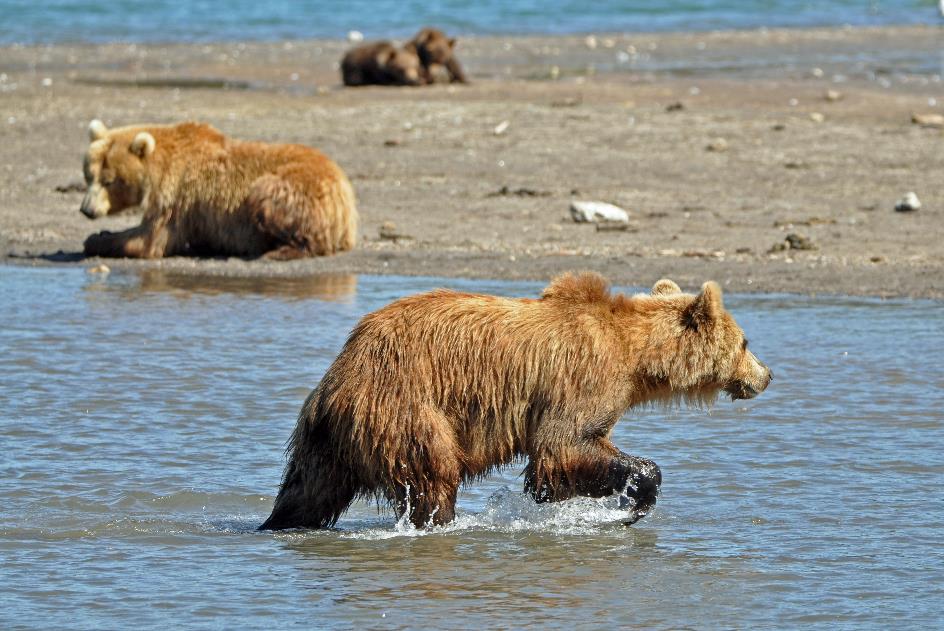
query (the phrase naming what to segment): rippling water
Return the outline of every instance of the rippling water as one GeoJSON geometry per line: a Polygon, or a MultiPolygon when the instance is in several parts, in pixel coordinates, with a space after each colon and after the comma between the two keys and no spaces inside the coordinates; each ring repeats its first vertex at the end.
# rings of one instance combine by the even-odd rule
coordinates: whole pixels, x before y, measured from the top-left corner
{"type": "Polygon", "coordinates": [[[88,0],[0,0],[0,43],[97,42],[119,40],[144,42],[303,39],[315,37],[342,37],[351,29],[357,29],[374,38],[411,35],[423,24],[433,24],[458,33],[569,33],[591,31],[684,31],[760,27],[935,23],[938,18],[935,0],[666,0],[597,0],[591,3],[572,0],[481,0],[477,2],[450,0],[431,2],[424,0],[349,0],[345,2],[214,0],[182,2],[168,0],[92,2],[88,0]]]}
{"type": "Polygon", "coordinates": [[[256,533],[271,506],[283,464],[282,450],[302,401],[336,354],[357,317],[399,296],[442,285],[509,295],[535,295],[537,284],[380,277],[328,276],[302,280],[241,280],[179,277],[158,272],[91,277],[80,270],[0,267],[0,560],[0,626],[107,628],[191,625],[275,629],[290,625],[362,627],[514,627],[518,626],[787,627],[818,623],[834,628],[933,627],[944,617],[944,513],[940,488],[944,465],[944,303],[927,301],[890,301],[780,296],[728,296],[727,303],[778,378],[763,396],[750,402],[719,401],[713,410],[637,410],[617,425],[614,441],[625,450],[657,460],[664,474],[663,495],[654,513],[630,529],[617,525],[621,514],[610,501],[579,500],[538,507],[520,493],[519,466],[462,491],[457,522],[441,530],[417,532],[367,504],[357,504],[331,532],[256,533]]]}

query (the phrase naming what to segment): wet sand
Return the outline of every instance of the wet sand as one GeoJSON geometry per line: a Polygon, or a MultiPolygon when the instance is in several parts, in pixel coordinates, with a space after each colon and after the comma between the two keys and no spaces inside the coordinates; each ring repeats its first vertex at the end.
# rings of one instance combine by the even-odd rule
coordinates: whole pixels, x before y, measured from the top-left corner
{"type": "Polygon", "coordinates": [[[34,265],[95,265],[80,256],[82,240],[94,231],[123,229],[140,221],[134,213],[92,222],[78,212],[81,191],[56,192],[55,188],[79,182],[88,121],[97,116],[110,125],[200,119],[236,137],[310,144],[328,153],[349,173],[359,196],[362,241],[354,252],[329,258],[280,263],[232,260],[105,261],[111,267],[236,276],[298,276],[324,271],[542,280],[566,269],[597,269],[619,284],[647,285],[666,275],[691,288],[711,278],[733,291],[944,297],[944,246],[942,242],[944,131],[911,123],[913,113],[944,113],[942,30],[930,27],[597,36],[464,38],[457,52],[474,82],[468,86],[342,89],[335,66],[348,43],[337,41],[148,46],[137,45],[18,47],[0,48],[0,169],[0,255],[10,262],[34,265]],[[630,211],[628,231],[602,231],[569,219],[571,199],[609,201],[630,211]],[[791,232],[810,239],[815,250],[771,250],[791,232]],[[895,201],[908,191],[916,192],[924,207],[913,213],[894,213],[895,201]],[[383,223],[394,222],[396,239],[380,237],[383,223]],[[720,137],[727,144],[724,152],[706,149],[720,137]]]}

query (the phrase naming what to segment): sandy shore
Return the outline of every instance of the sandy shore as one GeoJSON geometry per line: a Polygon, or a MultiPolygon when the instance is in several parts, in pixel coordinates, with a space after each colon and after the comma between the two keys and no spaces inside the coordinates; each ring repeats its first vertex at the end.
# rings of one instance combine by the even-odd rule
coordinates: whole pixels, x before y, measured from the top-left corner
{"type": "Polygon", "coordinates": [[[132,214],[91,222],[78,212],[82,192],[56,192],[57,187],[79,182],[88,121],[98,116],[110,125],[200,119],[238,137],[312,144],[335,158],[350,175],[359,196],[361,243],[356,251],[331,258],[281,263],[229,260],[108,261],[109,266],[232,275],[302,275],[324,271],[528,279],[543,280],[565,269],[597,269],[621,284],[647,285],[666,275],[691,288],[713,278],[732,291],[827,293],[944,298],[944,187],[944,136],[941,129],[911,124],[912,113],[944,113],[940,28],[895,27],[891,28],[558,37],[466,38],[457,50],[474,83],[466,87],[342,89],[335,66],[347,44],[339,41],[197,45],[8,47],[0,50],[0,169],[0,256],[19,264],[91,265],[77,254],[88,233],[131,226],[140,218],[132,214]],[[627,231],[601,231],[568,218],[571,199],[603,200],[626,207],[632,218],[627,231]],[[792,232],[809,239],[816,249],[770,251],[792,232]],[[917,213],[894,213],[895,201],[910,190],[924,203],[917,213]],[[383,223],[394,222],[398,239],[380,238],[383,223]],[[706,149],[720,137],[725,151],[706,149]],[[507,120],[505,133],[493,131],[507,120]]]}

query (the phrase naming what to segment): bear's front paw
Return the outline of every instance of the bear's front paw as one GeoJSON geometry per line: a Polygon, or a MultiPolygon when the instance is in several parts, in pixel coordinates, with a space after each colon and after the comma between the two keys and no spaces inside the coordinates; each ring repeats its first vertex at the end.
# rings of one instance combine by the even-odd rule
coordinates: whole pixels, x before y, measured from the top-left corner
{"type": "Polygon", "coordinates": [[[96,234],[92,234],[84,241],[83,249],[85,256],[100,256],[105,255],[109,252],[112,232],[108,231],[103,231],[96,234]]]}

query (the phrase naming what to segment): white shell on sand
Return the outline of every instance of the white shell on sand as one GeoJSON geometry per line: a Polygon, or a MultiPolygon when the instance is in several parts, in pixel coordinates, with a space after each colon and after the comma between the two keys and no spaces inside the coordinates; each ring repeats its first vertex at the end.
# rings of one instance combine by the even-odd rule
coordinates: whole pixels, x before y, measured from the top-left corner
{"type": "Polygon", "coordinates": [[[603,202],[591,201],[575,201],[571,202],[570,210],[571,215],[575,222],[582,223],[604,221],[613,222],[628,223],[629,217],[627,211],[614,205],[603,202]]]}
{"type": "Polygon", "coordinates": [[[930,114],[912,114],[912,122],[920,126],[938,128],[944,128],[944,115],[934,113],[930,114]]]}
{"type": "Polygon", "coordinates": [[[364,34],[356,30],[352,30],[348,32],[347,38],[349,42],[362,42],[364,39],[364,34]]]}
{"type": "Polygon", "coordinates": [[[899,212],[910,212],[918,210],[921,208],[921,203],[915,192],[908,192],[896,203],[895,210],[899,212]]]}

